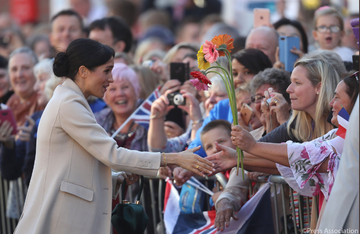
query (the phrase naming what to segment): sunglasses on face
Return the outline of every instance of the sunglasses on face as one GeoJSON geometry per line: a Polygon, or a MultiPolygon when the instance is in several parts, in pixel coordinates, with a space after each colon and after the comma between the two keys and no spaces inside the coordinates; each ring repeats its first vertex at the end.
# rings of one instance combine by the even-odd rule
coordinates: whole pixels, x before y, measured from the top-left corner
{"type": "Polygon", "coordinates": [[[316,27],[316,30],[321,33],[325,33],[329,28],[330,32],[335,33],[341,32],[340,31],[340,27],[336,25],[333,25],[328,27],[326,26],[320,26],[316,27]]]}

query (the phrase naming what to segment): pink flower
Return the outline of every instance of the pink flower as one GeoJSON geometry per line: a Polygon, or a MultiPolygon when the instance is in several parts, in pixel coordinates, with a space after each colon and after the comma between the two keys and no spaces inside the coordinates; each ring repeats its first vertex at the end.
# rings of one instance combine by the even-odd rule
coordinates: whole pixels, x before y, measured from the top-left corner
{"type": "Polygon", "coordinates": [[[307,152],[305,146],[304,149],[301,151],[300,156],[305,159],[309,159],[309,156],[307,152]]]}
{"type": "Polygon", "coordinates": [[[323,145],[320,147],[320,154],[323,154],[327,152],[327,147],[323,145]]]}
{"type": "Polygon", "coordinates": [[[197,88],[195,89],[202,90],[208,90],[208,85],[211,84],[211,81],[207,78],[205,74],[199,71],[193,71],[189,74],[192,76],[197,79],[190,79],[190,82],[197,88]]]}
{"type": "Polygon", "coordinates": [[[200,81],[199,79],[190,79],[189,81],[194,85],[197,90],[208,90],[208,86],[200,81]]]}
{"type": "Polygon", "coordinates": [[[319,183],[316,183],[315,185],[315,189],[312,195],[315,196],[319,195],[321,191],[321,187],[320,187],[319,183]]]}
{"type": "Polygon", "coordinates": [[[211,63],[214,63],[217,59],[219,57],[219,53],[216,48],[216,45],[211,42],[207,41],[205,41],[205,44],[203,46],[203,53],[206,55],[204,56],[206,60],[207,61],[211,63]]]}

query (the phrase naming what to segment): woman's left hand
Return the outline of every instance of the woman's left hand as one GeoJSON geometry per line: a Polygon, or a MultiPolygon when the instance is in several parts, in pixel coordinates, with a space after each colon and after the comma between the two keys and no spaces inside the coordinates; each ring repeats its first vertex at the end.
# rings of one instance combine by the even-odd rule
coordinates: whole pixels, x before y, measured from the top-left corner
{"type": "Polygon", "coordinates": [[[256,143],[256,141],[251,134],[240,126],[238,125],[233,125],[232,128],[231,134],[231,138],[233,145],[237,146],[241,149],[245,151],[249,152],[251,149],[256,143]]]}
{"type": "Polygon", "coordinates": [[[176,157],[176,164],[181,167],[188,170],[193,172],[202,177],[205,177],[205,175],[210,175],[213,171],[213,163],[204,158],[201,157],[193,153],[201,148],[200,147],[200,146],[178,153],[176,157]]]}

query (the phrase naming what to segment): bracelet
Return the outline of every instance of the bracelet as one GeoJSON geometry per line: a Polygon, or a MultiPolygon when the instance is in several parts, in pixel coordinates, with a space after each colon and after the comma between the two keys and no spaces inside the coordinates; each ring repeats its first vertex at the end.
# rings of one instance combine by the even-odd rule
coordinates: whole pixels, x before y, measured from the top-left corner
{"type": "Polygon", "coordinates": [[[193,121],[192,125],[193,125],[203,122],[204,120],[202,117],[201,119],[194,121],[193,121]]]}
{"type": "Polygon", "coordinates": [[[167,166],[166,157],[165,153],[163,152],[160,154],[163,156],[165,168],[167,166]]]}

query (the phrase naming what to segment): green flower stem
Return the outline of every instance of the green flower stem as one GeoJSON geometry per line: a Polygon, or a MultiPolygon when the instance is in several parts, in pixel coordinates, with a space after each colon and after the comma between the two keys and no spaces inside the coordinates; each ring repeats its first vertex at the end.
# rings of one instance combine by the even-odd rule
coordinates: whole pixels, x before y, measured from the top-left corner
{"type": "MultiPolygon", "coordinates": [[[[230,72],[229,72],[225,69],[217,62],[216,61],[217,66],[211,66],[205,70],[205,74],[212,73],[218,74],[222,79],[224,82],[228,96],[232,113],[233,119],[233,123],[234,125],[238,125],[238,119],[237,110],[236,99],[235,90],[234,79],[232,73],[232,69],[231,56],[229,51],[225,48],[220,51],[224,51],[227,59],[229,63],[230,72]],[[219,74],[221,73],[217,71],[213,71],[210,69],[214,69],[215,68],[221,69],[221,70],[223,74],[219,74]]],[[[239,169],[240,163],[241,161],[242,176],[244,180],[244,176],[243,161],[244,156],[243,152],[240,148],[236,147],[237,155],[238,155],[237,162],[237,176],[239,169]]]]}
{"type": "Polygon", "coordinates": [[[213,73],[217,74],[221,77],[225,84],[226,91],[227,91],[229,97],[229,93],[231,92],[229,85],[227,81],[223,76],[223,74],[222,76],[219,72],[215,71],[208,71],[207,74],[209,73],[213,73]]]}
{"type": "MultiPolygon", "coordinates": [[[[226,57],[228,60],[231,74],[230,79],[231,79],[230,82],[231,88],[233,92],[230,93],[229,96],[231,95],[231,98],[229,97],[231,108],[233,116],[233,121],[234,125],[238,125],[238,121],[237,108],[236,101],[235,88],[234,81],[232,73],[232,69],[231,56],[230,52],[226,49],[224,49],[224,50],[226,57]]],[[[237,147],[236,146],[237,155],[238,153],[237,166],[237,175],[238,175],[240,160],[241,162],[242,178],[244,179],[243,159],[244,155],[242,150],[237,147]]]]}

